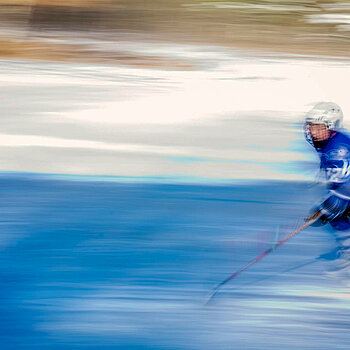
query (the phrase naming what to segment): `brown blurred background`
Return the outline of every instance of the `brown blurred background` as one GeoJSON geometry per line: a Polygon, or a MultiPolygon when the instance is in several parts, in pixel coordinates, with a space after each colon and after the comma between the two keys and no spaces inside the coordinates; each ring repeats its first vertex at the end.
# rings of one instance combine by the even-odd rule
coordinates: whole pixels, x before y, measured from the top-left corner
{"type": "MultiPolygon", "coordinates": [[[[103,46],[95,47],[85,39],[91,39],[116,43],[130,38],[149,41],[213,44],[252,50],[258,50],[296,54],[313,54],[331,56],[349,56],[350,22],[350,3],[346,2],[325,0],[321,1],[275,1],[271,0],[249,1],[154,0],[0,0],[0,56],[4,58],[19,58],[118,63],[147,63],[146,57],[134,58],[124,52],[112,51],[103,46]]],[[[163,65],[172,65],[176,62],[160,60],[163,65]]],[[[177,62],[182,66],[186,64],[177,62]]]]}

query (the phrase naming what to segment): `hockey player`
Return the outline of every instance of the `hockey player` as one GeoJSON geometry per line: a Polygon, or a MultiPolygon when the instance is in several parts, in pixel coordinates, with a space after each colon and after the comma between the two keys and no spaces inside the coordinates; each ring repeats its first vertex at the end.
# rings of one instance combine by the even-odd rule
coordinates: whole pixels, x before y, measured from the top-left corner
{"type": "Polygon", "coordinates": [[[350,138],[342,128],[343,113],[341,109],[337,104],[328,102],[322,102],[315,105],[306,115],[304,126],[305,136],[307,140],[315,149],[318,153],[320,160],[320,169],[324,171],[327,184],[329,190],[329,194],[325,201],[319,205],[309,217],[308,220],[320,212],[322,216],[315,224],[324,224],[329,223],[335,230],[346,230],[350,229],[350,138]]]}

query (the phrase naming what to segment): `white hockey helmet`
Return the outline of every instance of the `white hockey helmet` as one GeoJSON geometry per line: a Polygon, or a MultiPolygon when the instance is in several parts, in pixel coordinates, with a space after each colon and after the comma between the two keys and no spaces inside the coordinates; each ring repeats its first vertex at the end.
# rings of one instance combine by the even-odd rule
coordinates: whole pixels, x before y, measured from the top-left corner
{"type": "Polygon", "coordinates": [[[327,126],[331,130],[337,130],[342,127],[343,117],[343,113],[341,109],[337,104],[330,102],[320,102],[315,105],[306,115],[305,124],[323,124],[327,126]]]}
{"type": "Polygon", "coordinates": [[[304,131],[306,140],[312,145],[314,145],[314,141],[310,133],[309,128],[310,124],[321,124],[326,125],[328,129],[335,131],[342,127],[343,118],[343,114],[341,108],[337,104],[330,102],[320,102],[315,105],[306,115],[304,125],[304,131]]]}

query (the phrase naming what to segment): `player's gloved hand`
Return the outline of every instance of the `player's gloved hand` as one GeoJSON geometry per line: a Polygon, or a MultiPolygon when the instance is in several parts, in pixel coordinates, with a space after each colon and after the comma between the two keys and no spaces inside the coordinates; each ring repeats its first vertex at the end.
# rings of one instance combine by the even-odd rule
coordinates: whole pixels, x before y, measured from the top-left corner
{"type": "Polygon", "coordinates": [[[312,223],[311,226],[316,227],[326,225],[328,221],[325,216],[321,215],[320,217],[320,212],[317,210],[313,211],[312,212],[309,216],[305,218],[305,222],[314,220],[316,221],[312,223]]]}

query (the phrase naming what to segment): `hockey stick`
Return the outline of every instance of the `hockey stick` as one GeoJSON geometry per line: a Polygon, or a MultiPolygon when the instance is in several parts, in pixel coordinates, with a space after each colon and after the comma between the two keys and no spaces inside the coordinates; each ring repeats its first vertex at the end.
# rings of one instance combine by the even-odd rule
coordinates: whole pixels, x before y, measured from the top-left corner
{"type": "Polygon", "coordinates": [[[231,289],[234,291],[238,291],[249,286],[258,284],[267,280],[273,279],[274,278],[278,276],[281,276],[292,271],[299,269],[305,266],[310,265],[314,263],[318,262],[319,257],[314,258],[316,259],[309,259],[295,266],[289,268],[274,275],[272,275],[247,283],[242,286],[235,288],[231,289]]]}
{"type": "Polygon", "coordinates": [[[312,259],[308,259],[295,266],[289,268],[274,275],[267,276],[262,278],[232,289],[233,290],[235,291],[240,290],[247,287],[248,286],[255,285],[261,282],[275,278],[275,277],[283,275],[290,272],[315,263],[319,261],[320,259],[323,260],[333,260],[337,259],[337,252],[339,255],[339,248],[334,248],[331,252],[319,255],[318,257],[312,259]]]}
{"type": "Polygon", "coordinates": [[[239,275],[246,270],[269,254],[282,245],[298,233],[304,229],[312,224],[320,218],[322,214],[320,212],[316,212],[307,218],[307,221],[301,226],[295,230],[283,239],[279,241],[274,245],[270,248],[265,251],[258,256],[247,264],[220,283],[214,288],[209,297],[207,303],[208,304],[211,302],[222,286],[239,275]]]}

